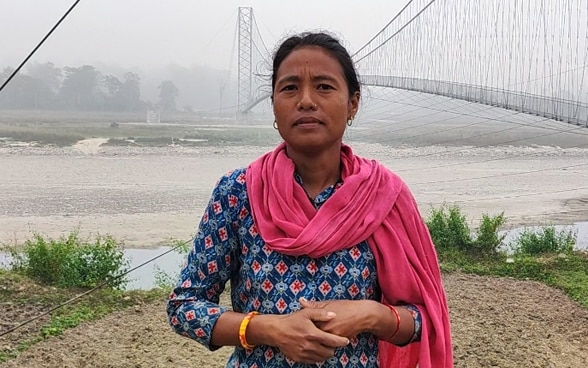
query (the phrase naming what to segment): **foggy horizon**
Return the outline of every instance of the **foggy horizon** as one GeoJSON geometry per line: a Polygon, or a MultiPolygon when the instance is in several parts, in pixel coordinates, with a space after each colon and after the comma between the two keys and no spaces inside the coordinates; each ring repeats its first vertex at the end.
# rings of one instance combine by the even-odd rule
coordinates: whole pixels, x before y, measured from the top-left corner
{"type": "MultiPolygon", "coordinates": [[[[269,4],[256,0],[240,3],[232,1],[199,5],[186,0],[175,0],[164,4],[153,1],[128,0],[123,3],[106,0],[99,2],[80,2],[78,6],[23,68],[21,74],[26,74],[30,67],[51,62],[56,68],[92,66],[102,75],[97,79],[111,75],[120,80],[128,71],[140,76],[141,100],[152,103],[157,97],[157,86],[165,80],[173,81],[179,91],[177,105],[209,110],[235,104],[238,50],[238,7],[252,7],[254,16],[253,31],[252,73],[255,77],[271,73],[269,56],[281,40],[293,33],[311,30],[326,30],[339,38],[352,55],[373,38],[376,42],[361,51],[371,58],[358,57],[356,64],[361,75],[390,75],[418,80],[440,80],[499,89],[512,86],[525,95],[545,95],[562,100],[577,100],[586,92],[583,75],[585,68],[579,61],[586,60],[586,50],[579,37],[572,37],[569,28],[578,21],[578,35],[587,32],[580,24],[587,14],[579,12],[576,19],[552,1],[555,10],[540,17],[532,16],[532,10],[523,21],[516,17],[524,10],[516,4],[503,11],[501,7],[464,2],[460,8],[453,6],[436,8],[420,15],[412,2],[393,25],[377,35],[408,2],[401,0],[387,2],[382,0],[345,4],[332,0],[315,3],[305,0],[292,4],[269,4]],[[537,36],[525,31],[526,28],[543,29],[546,34],[537,36]],[[551,33],[567,42],[547,43],[551,33]],[[397,35],[399,28],[411,23],[411,32],[405,31],[397,35]],[[437,32],[439,25],[453,26],[449,31],[437,32]],[[561,27],[563,19],[570,18],[569,27],[561,27]],[[515,18],[504,17],[505,11],[515,18]],[[535,44],[546,44],[542,49],[535,44]]],[[[0,68],[16,67],[71,5],[72,0],[56,0],[50,4],[24,0],[6,6],[0,16],[0,38],[5,53],[0,54],[0,68]]],[[[26,79],[21,84],[21,98],[37,99],[26,79]]],[[[267,82],[257,79],[254,90],[258,93],[267,82]]]]}
{"type": "MultiPolygon", "coordinates": [[[[215,2],[204,5],[185,0],[173,0],[168,2],[128,0],[123,3],[112,0],[105,0],[98,2],[80,2],[32,58],[30,62],[53,62],[56,66],[107,65],[111,67],[147,71],[158,68],[176,65],[183,67],[205,67],[222,71],[236,68],[236,32],[239,7],[252,7],[256,22],[265,44],[271,53],[279,41],[289,34],[307,30],[323,29],[336,34],[351,51],[363,45],[391,20],[407,1],[403,0],[386,1],[370,0],[359,4],[352,2],[343,4],[335,0],[316,2],[302,0],[292,4],[285,3],[273,4],[257,0],[215,2]]],[[[2,48],[10,51],[0,54],[0,66],[17,66],[28,54],[74,2],[73,0],[56,0],[48,3],[31,0],[23,0],[5,5],[0,17],[0,37],[2,48]]]]}

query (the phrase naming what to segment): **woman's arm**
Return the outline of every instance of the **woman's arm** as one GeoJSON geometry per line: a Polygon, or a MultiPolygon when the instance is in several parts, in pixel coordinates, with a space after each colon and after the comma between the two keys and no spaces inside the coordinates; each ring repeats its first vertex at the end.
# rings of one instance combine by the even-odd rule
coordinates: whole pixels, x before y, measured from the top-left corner
{"type": "Polygon", "coordinates": [[[333,311],[338,316],[330,321],[317,324],[322,330],[343,336],[352,337],[363,332],[369,332],[381,339],[402,347],[409,343],[420,340],[421,331],[421,316],[418,308],[413,305],[390,306],[371,300],[349,300],[309,301],[300,299],[301,306],[306,309],[319,309],[333,311]]]}
{"type": "Polygon", "coordinates": [[[419,310],[415,305],[405,305],[389,306],[381,303],[373,302],[372,305],[370,328],[370,332],[377,336],[379,339],[384,340],[399,346],[404,346],[412,342],[420,341],[421,317],[419,310]]]}
{"type": "MultiPolygon", "coordinates": [[[[335,314],[324,309],[301,310],[287,315],[277,315],[271,314],[254,316],[250,321],[245,331],[245,337],[247,344],[252,346],[265,345],[276,347],[287,357],[295,362],[311,364],[324,361],[333,356],[337,348],[349,344],[349,339],[341,336],[323,331],[316,327],[315,323],[325,322],[336,318],[335,314]]],[[[216,323],[212,335],[212,344],[219,346],[233,345],[240,346],[239,329],[245,315],[240,313],[228,312],[222,314],[216,323]]]]}
{"type": "Polygon", "coordinates": [[[213,328],[220,317],[227,312],[227,308],[219,306],[219,296],[224,291],[225,285],[235,270],[239,261],[236,256],[236,250],[238,242],[237,234],[233,231],[231,198],[231,176],[223,176],[214,189],[210,200],[199,225],[197,233],[194,239],[194,246],[182,268],[179,282],[171,294],[168,302],[167,309],[170,324],[177,333],[195,340],[212,350],[219,347],[211,342],[213,328]]]}
{"type": "MultiPolygon", "coordinates": [[[[226,283],[239,270],[239,240],[233,225],[233,220],[238,218],[236,201],[239,196],[239,188],[244,188],[242,184],[234,184],[240,172],[235,172],[229,177],[222,178],[215,188],[194,240],[194,247],[181,271],[181,277],[178,285],[171,294],[167,310],[171,325],[177,333],[191,338],[212,350],[225,346],[241,346],[239,331],[245,314],[229,311],[217,303],[226,283]]],[[[314,363],[323,361],[334,354],[335,349],[350,343],[347,338],[322,331],[315,326],[314,321],[328,321],[336,316],[325,310],[301,311],[286,315],[258,315],[251,319],[246,330],[246,340],[249,345],[268,345],[278,347],[283,354],[296,362],[314,363]]]]}

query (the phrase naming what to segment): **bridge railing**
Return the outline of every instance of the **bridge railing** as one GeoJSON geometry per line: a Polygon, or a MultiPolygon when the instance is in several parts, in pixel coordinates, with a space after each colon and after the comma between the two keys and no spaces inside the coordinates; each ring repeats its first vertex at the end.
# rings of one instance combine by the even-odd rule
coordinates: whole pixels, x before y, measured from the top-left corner
{"type": "Polygon", "coordinates": [[[394,76],[362,75],[361,82],[365,85],[396,88],[400,89],[439,95],[462,100],[499,107],[520,112],[544,117],[576,125],[588,127],[588,104],[582,102],[525,93],[490,87],[436,80],[394,76]]]}

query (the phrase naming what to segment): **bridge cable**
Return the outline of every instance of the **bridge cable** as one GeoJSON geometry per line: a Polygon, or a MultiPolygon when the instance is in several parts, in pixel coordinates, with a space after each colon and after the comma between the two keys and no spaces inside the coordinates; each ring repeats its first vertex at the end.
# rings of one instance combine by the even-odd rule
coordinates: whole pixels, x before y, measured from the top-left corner
{"type": "Polygon", "coordinates": [[[433,184],[442,183],[461,182],[465,181],[485,179],[494,178],[500,178],[510,176],[524,175],[533,173],[556,170],[562,170],[580,167],[583,166],[588,166],[588,162],[585,163],[563,166],[555,168],[553,167],[537,169],[533,170],[529,170],[522,172],[518,172],[506,173],[476,177],[472,177],[456,179],[452,179],[422,182],[410,183],[414,185],[433,184]]]}
{"type": "Polygon", "coordinates": [[[237,13],[237,11],[236,9],[233,13],[218,30],[203,48],[204,49],[208,49],[208,48],[224,30],[225,28],[237,13]]]}
{"type": "Polygon", "coordinates": [[[265,54],[262,54],[260,50],[261,55],[264,60],[265,61],[271,65],[270,59],[267,57],[271,54],[265,43],[260,31],[259,26],[257,23],[257,20],[255,16],[253,16],[253,24],[254,22],[256,32],[260,40],[265,51],[265,54]]]}
{"type": "Polygon", "coordinates": [[[375,48],[373,49],[365,55],[355,61],[355,63],[359,63],[360,61],[364,59],[383,46],[402,31],[422,14],[429,6],[433,4],[436,0],[431,0],[425,7],[414,16],[404,25],[397,31],[375,48]]]}
{"type": "MultiPolygon", "coordinates": [[[[502,199],[511,199],[535,196],[543,194],[554,194],[574,192],[582,190],[588,190],[588,187],[578,187],[580,188],[575,188],[556,191],[542,192],[530,193],[499,197],[483,198],[479,198],[468,200],[459,200],[453,201],[450,203],[465,203],[477,201],[499,200],[502,199]]],[[[530,217],[535,217],[543,215],[538,215],[534,216],[528,216],[530,217]]],[[[583,210],[578,210],[581,211],[583,210]]]]}
{"type": "MultiPolygon", "coordinates": [[[[536,126],[537,123],[552,120],[548,118],[546,118],[528,124],[508,121],[506,123],[516,124],[520,127],[534,127],[540,129],[553,131],[548,133],[540,134],[534,136],[491,144],[479,147],[489,147],[498,144],[505,144],[514,143],[530,139],[545,137],[563,133],[567,133],[578,134],[582,136],[588,136],[588,134],[578,132],[577,130],[584,128],[575,128],[565,130],[540,126],[536,126]]],[[[473,139],[482,136],[490,135],[518,128],[517,126],[513,128],[507,128],[499,131],[481,134],[465,138],[454,139],[436,143],[441,144],[456,142],[465,139],[473,139]]],[[[463,148],[456,150],[450,150],[411,156],[414,157],[424,157],[439,154],[461,152],[470,148],[463,148]]],[[[497,118],[488,118],[480,122],[471,125],[481,124],[490,121],[496,121],[503,122],[497,118]]],[[[428,123],[416,126],[425,126],[444,121],[449,119],[441,119],[428,123]]],[[[501,157],[487,160],[472,162],[475,163],[480,162],[501,160],[501,157]]],[[[460,113],[451,112],[463,116],[476,116],[476,115],[460,113]]],[[[412,138],[421,136],[430,135],[431,133],[420,134],[412,137],[412,138]]],[[[585,147],[586,143],[578,146],[570,147],[568,148],[574,148],[585,147]]],[[[522,114],[518,112],[509,115],[509,116],[522,115],[522,114]]],[[[403,130],[405,130],[410,127],[393,130],[392,132],[403,130]]],[[[400,138],[384,141],[387,142],[407,138],[400,138]]],[[[443,110],[435,109],[444,112],[448,112],[447,110],[443,110]]],[[[452,164],[440,166],[454,166],[452,164]]],[[[422,117],[418,117],[411,120],[416,120],[422,117]]],[[[450,130],[456,128],[446,129],[445,131],[450,130]]],[[[403,171],[410,171],[410,169],[402,170],[403,171]]],[[[490,109],[493,107],[489,107],[486,109],[490,109]]]]}
{"type": "Polygon", "coordinates": [[[408,7],[414,0],[410,0],[393,18],[393,19],[386,24],[378,33],[363,46],[357,51],[351,55],[352,58],[363,50],[381,34],[399,17],[408,7]]]}
{"type": "MultiPolygon", "coordinates": [[[[588,134],[576,132],[575,131],[584,128],[574,128],[565,130],[539,126],[535,123],[552,120],[548,118],[543,119],[532,123],[522,123],[510,121],[506,121],[505,123],[516,124],[516,127],[511,127],[492,132],[475,135],[470,137],[454,139],[449,140],[436,143],[437,145],[442,144],[456,142],[466,139],[471,139],[494,134],[523,127],[534,127],[539,129],[555,131],[555,133],[542,134],[513,141],[503,142],[497,144],[502,144],[542,137],[563,133],[575,133],[584,136],[588,136],[588,134]]],[[[381,142],[389,142],[416,138],[463,128],[479,125],[490,121],[505,122],[499,118],[486,118],[478,122],[462,126],[455,127],[433,132],[414,135],[409,137],[404,137],[389,139],[381,142]]],[[[454,119],[454,117],[449,117],[414,126],[410,126],[390,131],[387,133],[391,133],[414,128],[426,126],[454,119]]],[[[434,109],[441,112],[450,112],[456,115],[470,117],[470,116],[477,117],[477,115],[470,113],[458,113],[444,109],[434,109]]],[[[508,115],[508,117],[517,116],[515,115],[523,116],[523,113],[518,112],[508,115]]],[[[381,134],[376,132],[376,133],[369,135],[362,135],[361,137],[379,136],[381,134]]],[[[421,116],[406,121],[418,120],[426,116],[421,116]]],[[[478,112],[492,109],[492,106],[478,112]]],[[[504,116],[500,118],[507,118],[504,116]]],[[[434,113],[427,116],[436,114],[434,113]]]]}
{"type": "MultiPolygon", "coordinates": [[[[447,101],[442,101],[441,103],[425,106],[416,104],[404,103],[404,105],[414,106],[428,109],[440,112],[451,112],[451,113],[459,116],[478,117],[478,115],[471,113],[461,113],[453,111],[449,111],[448,109],[433,109],[432,107],[443,103],[447,101]]],[[[558,132],[571,132],[575,130],[578,130],[577,134],[584,136],[588,136],[588,133],[580,132],[583,129],[580,125],[580,128],[575,127],[566,130],[540,126],[539,129],[550,130],[555,130],[558,132]]],[[[447,120],[449,119],[443,119],[421,124],[416,126],[412,126],[390,131],[393,132],[430,125],[447,120]]],[[[489,121],[496,121],[503,122],[498,118],[487,118],[480,122],[468,125],[466,127],[480,124],[489,121]]],[[[513,116],[516,115],[525,116],[529,114],[516,111],[507,116],[513,116]]],[[[445,131],[439,131],[431,133],[426,133],[409,137],[412,138],[438,133],[445,131]]],[[[420,116],[413,119],[405,120],[404,122],[414,121],[433,114],[420,116]]],[[[526,124],[507,121],[507,123],[516,124],[523,126],[532,126],[535,124],[526,124]]],[[[486,110],[490,110],[494,108],[494,106],[489,106],[475,112],[479,113],[486,110]]],[[[373,98],[376,100],[395,102],[395,101],[378,98],[373,98]]],[[[543,118],[540,122],[554,120],[550,118],[543,118]]],[[[466,101],[465,104],[457,107],[463,107],[471,102],[466,101]]],[[[461,101],[461,99],[449,99],[453,101],[461,101]]],[[[530,139],[542,136],[543,135],[527,138],[530,139]]],[[[406,137],[392,140],[407,139],[406,137]]],[[[379,135],[379,132],[372,135],[375,136],[379,135]]],[[[427,92],[418,92],[422,94],[427,92]]],[[[505,118],[506,116],[503,116],[499,118],[505,118]]],[[[450,128],[452,130],[458,128],[450,128]]],[[[475,138],[476,136],[467,138],[475,138]]]]}
{"type": "Polygon", "coordinates": [[[61,23],[71,12],[78,4],[82,0],[76,0],[73,4],[63,15],[59,20],[43,38],[37,45],[21,63],[11,74],[4,82],[0,87],[0,93],[5,87],[14,77],[28,61],[56,29],[61,23]]]}

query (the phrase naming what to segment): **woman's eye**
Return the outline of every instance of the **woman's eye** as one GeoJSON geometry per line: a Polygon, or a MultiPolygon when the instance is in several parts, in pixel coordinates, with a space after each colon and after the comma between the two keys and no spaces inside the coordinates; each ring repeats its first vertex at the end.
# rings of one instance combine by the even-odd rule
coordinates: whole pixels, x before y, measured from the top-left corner
{"type": "Polygon", "coordinates": [[[329,90],[334,88],[330,85],[326,84],[319,84],[317,87],[317,89],[322,90],[329,90]]]}
{"type": "Polygon", "coordinates": [[[294,84],[290,85],[287,85],[282,88],[282,91],[291,91],[296,89],[296,85],[292,85],[294,84]]]}

